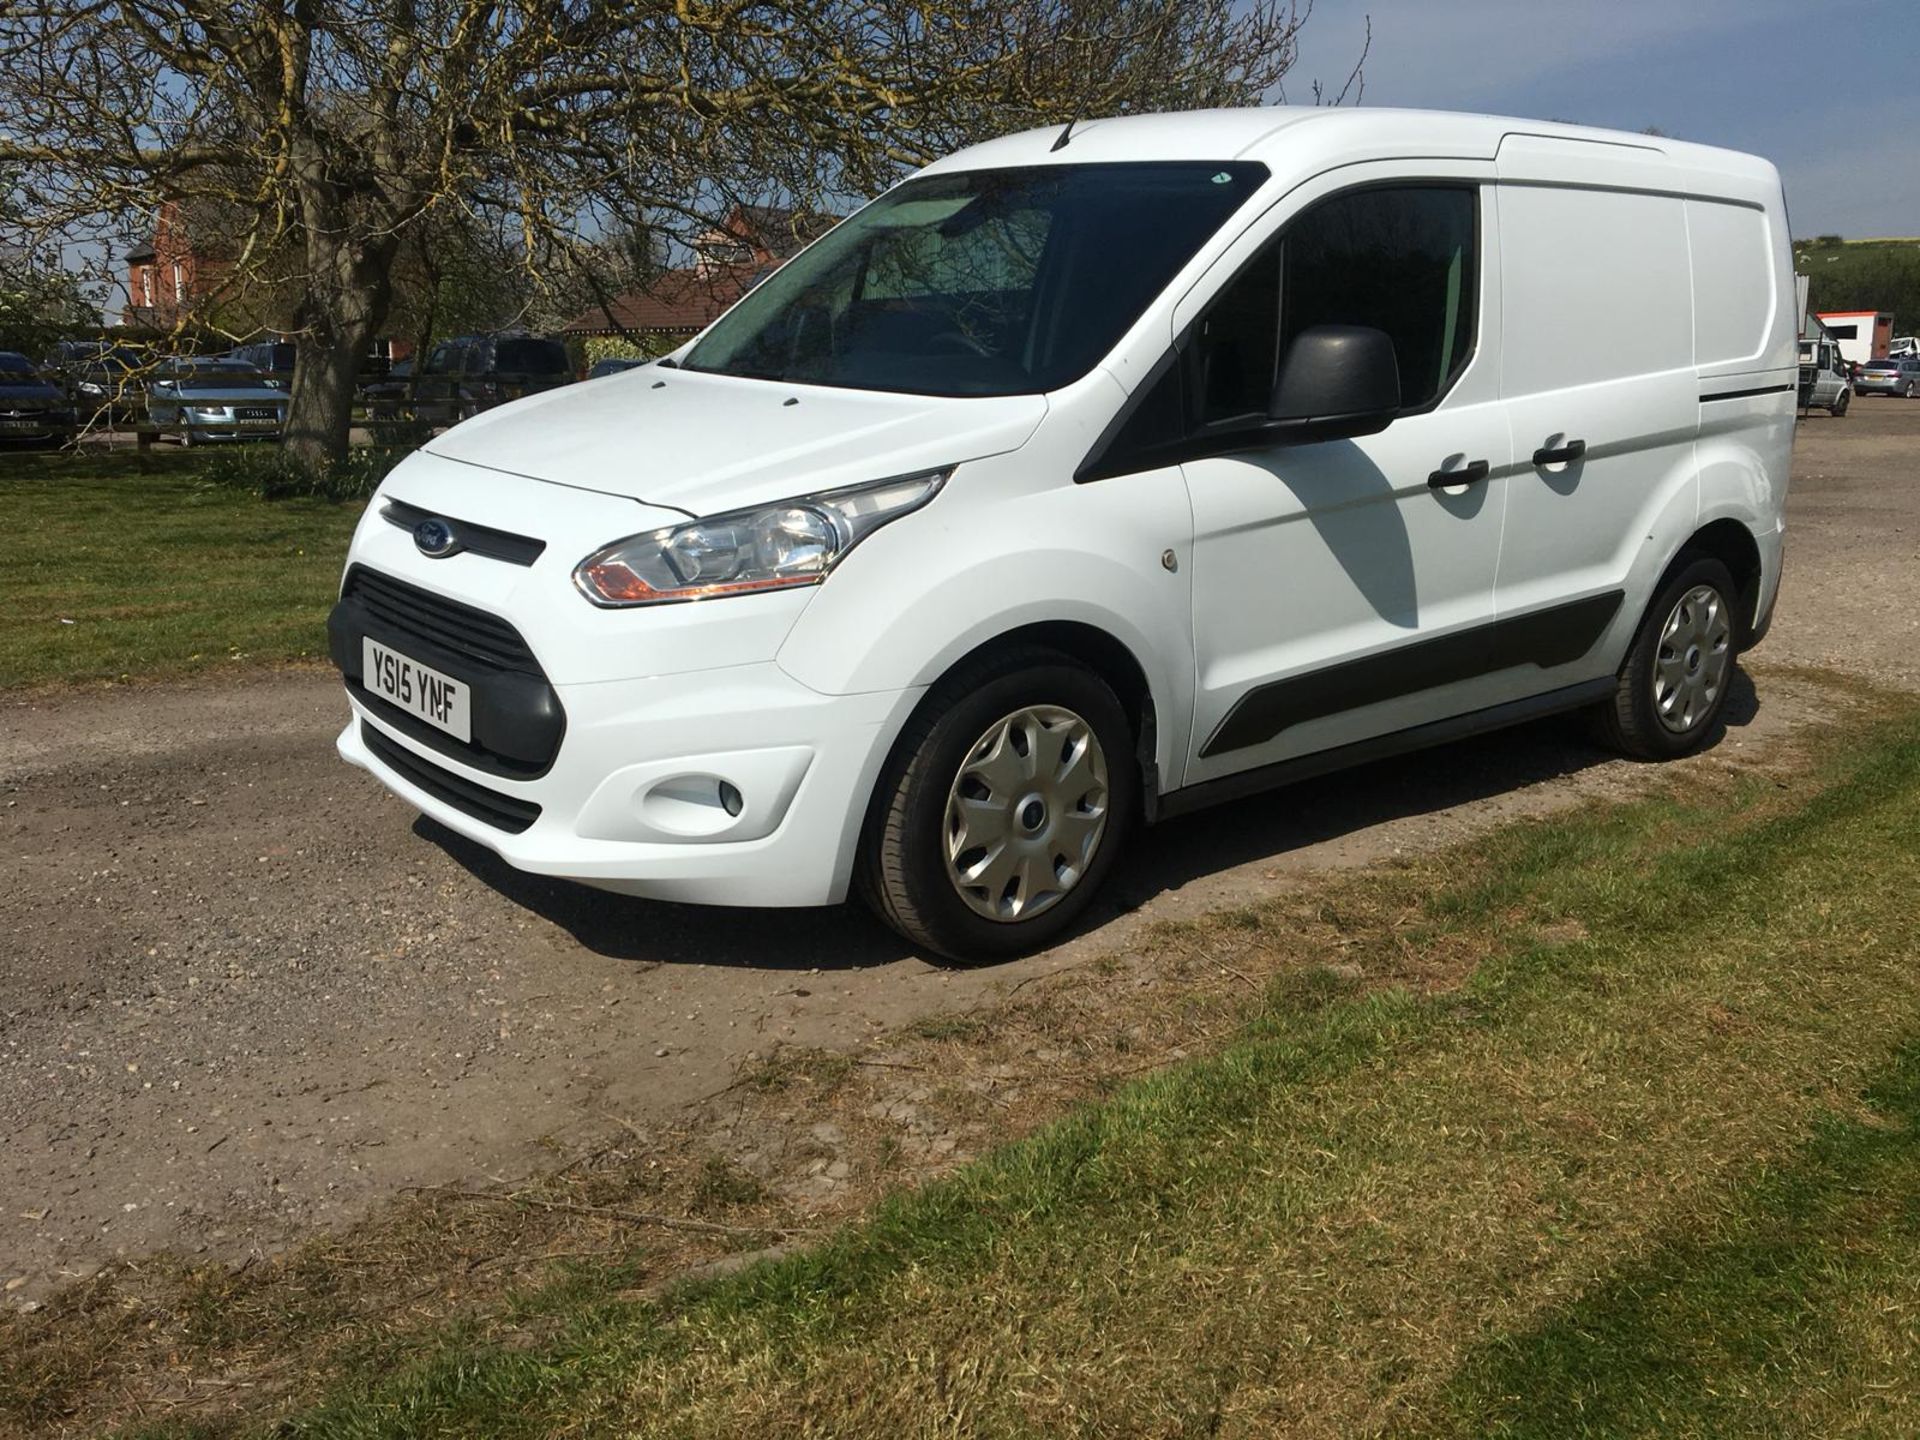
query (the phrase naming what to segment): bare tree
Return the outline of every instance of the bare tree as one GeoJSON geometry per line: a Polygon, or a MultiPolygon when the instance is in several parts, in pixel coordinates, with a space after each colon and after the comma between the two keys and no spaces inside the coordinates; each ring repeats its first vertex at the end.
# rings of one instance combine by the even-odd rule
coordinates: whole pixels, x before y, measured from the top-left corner
{"type": "Polygon", "coordinates": [[[405,245],[457,213],[516,235],[515,254],[536,282],[588,263],[638,217],[691,237],[744,198],[839,210],[958,143],[1038,123],[1134,110],[1254,103],[1273,92],[1294,59],[1302,14],[1287,0],[447,0],[0,0],[0,164],[14,169],[43,227],[132,225],[167,200],[212,199],[244,216],[229,288],[266,275],[295,288],[298,350],[286,444],[310,465],[341,455],[347,443],[357,364],[389,316],[405,245]]]}

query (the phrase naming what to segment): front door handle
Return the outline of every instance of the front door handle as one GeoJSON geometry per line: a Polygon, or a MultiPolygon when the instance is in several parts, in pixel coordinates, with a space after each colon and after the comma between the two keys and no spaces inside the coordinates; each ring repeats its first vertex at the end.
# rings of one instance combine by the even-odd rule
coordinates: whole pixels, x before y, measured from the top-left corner
{"type": "Polygon", "coordinates": [[[1454,470],[1439,469],[1431,472],[1428,478],[1429,487],[1437,489],[1474,483],[1487,477],[1490,471],[1489,462],[1483,459],[1470,462],[1454,470]]]}
{"type": "Polygon", "coordinates": [[[1538,448],[1533,452],[1532,461],[1535,466],[1540,466],[1577,461],[1583,457],[1587,447],[1583,439],[1566,440],[1561,446],[1553,448],[1538,448]]]}

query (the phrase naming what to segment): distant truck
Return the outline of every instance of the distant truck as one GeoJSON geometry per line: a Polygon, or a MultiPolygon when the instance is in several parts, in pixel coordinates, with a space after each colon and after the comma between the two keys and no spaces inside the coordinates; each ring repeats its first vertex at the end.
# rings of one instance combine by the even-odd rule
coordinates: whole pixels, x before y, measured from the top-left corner
{"type": "Polygon", "coordinates": [[[1801,409],[1823,408],[1836,418],[1846,414],[1853,393],[1850,368],[1835,340],[1823,335],[1816,338],[1803,337],[1799,343],[1798,403],[1801,409]]]}
{"type": "Polygon", "coordinates": [[[1888,353],[1888,358],[1897,358],[1920,357],[1920,337],[1912,336],[1895,337],[1891,340],[1888,353]]]}

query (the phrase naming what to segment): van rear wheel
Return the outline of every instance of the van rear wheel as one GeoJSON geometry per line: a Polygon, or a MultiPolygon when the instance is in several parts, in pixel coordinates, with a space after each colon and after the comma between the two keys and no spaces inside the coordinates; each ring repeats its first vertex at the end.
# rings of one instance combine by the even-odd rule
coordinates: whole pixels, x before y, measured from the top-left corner
{"type": "Polygon", "coordinates": [[[934,688],[909,723],[876,792],[858,875],[863,897],[887,923],[916,944],[946,959],[966,963],[1004,958],[1038,949],[1060,936],[1083,914],[1107,876],[1126,838],[1137,805],[1139,782],[1125,710],[1100,676],[1064,654],[1025,646],[965,664],[934,688]]]}
{"type": "Polygon", "coordinates": [[[1738,608],[1738,591],[1726,566],[1717,559],[1702,557],[1683,566],[1665,583],[1646,612],[1619,675],[1614,696],[1598,709],[1600,736],[1615,749],[1635,758],[1658,760],[1677,758],[1700,748],[1712,734],[1724,707],[1744,634],[1738,608]]]}

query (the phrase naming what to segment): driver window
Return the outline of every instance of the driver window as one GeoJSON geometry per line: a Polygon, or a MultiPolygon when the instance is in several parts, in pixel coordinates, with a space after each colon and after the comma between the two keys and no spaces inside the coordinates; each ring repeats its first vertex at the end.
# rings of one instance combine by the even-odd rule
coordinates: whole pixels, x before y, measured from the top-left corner
{"type": "Polygon", "coordinates": [[[1201,319],[1195,349],[1194,389],[1200,426],[1263,416],[1287,345],[1303,330],[1322,324],[1365,325],[1383,330],[1393,339],[1399,364],[1403,409],[1418,410],[1437,402],[1464,367],[1474,345],[1476,193],[1471,187],[1430,185],[1360,189],[1332,197],[1303,213],[1229,285],[1201,319]]]}
{"type": "Polygon", "coordinates": [[[866,343],[897,350],[953,348],[985,355],[1019,355],[1029,300],[1050,226],[1050,216],[1038,210],[1015,210],[997,214],[950,234],[944,226],[882,232],[873,246],[853,300],[852,317],[866,343]]]}

